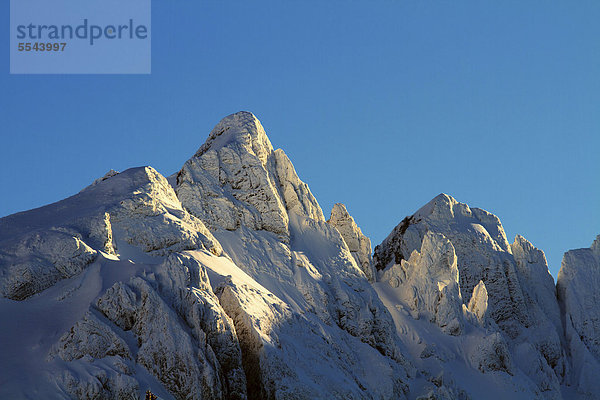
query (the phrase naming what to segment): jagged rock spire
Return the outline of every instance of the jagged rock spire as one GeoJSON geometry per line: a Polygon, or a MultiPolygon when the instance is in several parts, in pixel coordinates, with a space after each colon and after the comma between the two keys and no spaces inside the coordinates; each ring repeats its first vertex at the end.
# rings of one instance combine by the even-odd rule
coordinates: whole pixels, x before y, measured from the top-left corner
{"type": "Polygon", "coordinates": [[[364,235],[352,216],[348,212],[344,204],[340,203],[336,203],[332,209],[330,218],[327,222],[339,231],[356,261],[358,265],[365,274],[368,280],[372,282],[375,278],[375,272],[372,264],[371,245],[370,239],[364,235]]]}

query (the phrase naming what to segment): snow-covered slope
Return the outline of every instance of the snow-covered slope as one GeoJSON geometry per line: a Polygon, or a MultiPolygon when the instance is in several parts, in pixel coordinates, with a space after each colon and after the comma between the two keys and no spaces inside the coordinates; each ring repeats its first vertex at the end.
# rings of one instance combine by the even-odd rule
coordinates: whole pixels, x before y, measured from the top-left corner
{"type": "Polygon", "coordinates": [[[600,396],[594,377],[599,370],[598,312],[594,295],[599,246],[567,253],[559,279],[560,307],[544,255],[520,235],[509,245],[497,216],[470,207],[442,194],[399,224],[372,256],[371,243],[341,203],[335,205],[328,222],[308,186],[300,179],[285,152],[273,148],[259,120],[249,112],[239,112],[223,119],[179,172],[167,179],[150,167],[133,168],[120,173],[111,171],[72,197],[50,205],[0,219],[0,345],[0,398],[26,398],[139,399],[148,388],[162,399],[548,399],[600,396]]]}

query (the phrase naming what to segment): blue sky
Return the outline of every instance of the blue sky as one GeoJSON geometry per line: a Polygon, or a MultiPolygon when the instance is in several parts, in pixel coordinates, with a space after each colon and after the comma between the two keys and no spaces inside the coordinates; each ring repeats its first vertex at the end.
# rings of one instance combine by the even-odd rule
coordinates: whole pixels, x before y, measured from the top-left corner
{"type": "MultiPolygon", "coordinates": [[[[108,170],[151,164],[166,176],[178,170],[203,142],[214,125],[224,116],[242,109],[254,112],[261,120],[274,146],[283,148],[328,215],[334,202],[343,202],[376,246],[398,222],[443,191],[470,205],[487,209],[500,217],[511,242],[517,232],[545,251],[555,277],[565,250],[589,246],[600,229],[600,2],[493,2],[317,1],[249,2],[194,1],[178,2],[153,0],[151,76],[9,75],[9,36],[0,42],[3,61],[0,77],[0,116],[2,139],[0,158],[1,216],[53,202],[75,193],[108,170]]],[[[2,23],[8,33],[8,2],[2,3],[2,23]]]]}

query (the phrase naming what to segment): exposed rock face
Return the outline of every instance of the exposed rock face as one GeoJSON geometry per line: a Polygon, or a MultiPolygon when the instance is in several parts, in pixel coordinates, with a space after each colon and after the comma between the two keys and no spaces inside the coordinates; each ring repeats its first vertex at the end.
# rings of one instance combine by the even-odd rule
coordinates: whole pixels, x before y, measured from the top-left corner
{"type": "Polygon", "coordinates": [[[564,313],[564,318],[567,344],[571,359],[573,371],[573,384],[577,389],[580,396],[587,398],[593,398],[600,390],[600,383],[597,378],[597,372],[600,365],[600,310],[598,306],[600,299],[600,241],[600,234],[595,240],[590,248],[571,250],[565,253],[557,280],[557,289],[561,308],[564,313]]]}
{"type": "Polygon", "coordinates": [[[373,282],[375,278],[375,272],[372,261],[372,251],[370,239],[364,235],[352,217],[348,212],[344,204],[340,203],[336,203],[332,209],[330,218],[327,222],[339,231],[357,263],[369,281],[373,282]]]}
{"type": "Polygon", "coordinates": [[[502,225],[496,216],[484,210],[472,208],[442,193],[399,225],[375,250],[374,261],[377,270],[384,271],[383,277],[396,266],[411,261],[414,250],[429,255],[431,250],[423,250],[430,232],[444,235],[452,244],[456,252],[460,288],[463,303],[468,304],[479,320],[485,313],[500,327],[508,342],[518,350],[516,354],[528,356],[516,358],[517,363],[548,397],[560,397],[560,384],[565,372],[565,361],[561,343],[563,332],[554,286],[543,254],[519,235],[512,245],[508,243],[502,225]],[[481,281],[485,286],[485,297],[481,287],[477,288],[481,281]],[[470,303],[473,292],[478,297],[470,303]],[[482,304],[487,296],[487,308],[482,304]]]}

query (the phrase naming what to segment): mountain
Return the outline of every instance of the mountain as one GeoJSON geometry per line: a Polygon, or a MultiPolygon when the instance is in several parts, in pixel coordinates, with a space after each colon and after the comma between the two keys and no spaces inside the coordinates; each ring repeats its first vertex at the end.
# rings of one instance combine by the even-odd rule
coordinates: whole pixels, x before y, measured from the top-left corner
{"type": "Polygon", "coordinates": [[[274,149],[256,116],[241,111],[220,120],[199,150],[169,179],[149,166],[108,173],[75,195],[60,202],[0,219],[0,342],[4,351],[0,361],[0,398],[139,399],[147,389],[163,399],[537,399],[600,398],[600,390],[593,376],[600,371],[600,312],[595,288],[600,279],[600,238],[588,249],[567,252],[555,287],[543,253],[519,235],[509,244],[498,217],[442,194],[402,221],[372,253],[371,243],[342,203],[335,204],[328,220],[309,188],[299,177],[285,152],[274,149]]]}
{"type": "Polygon", "coordinates": [[[455,336],[468,335],[470,328],[460,308],[472,311],[478,308],[480,317],[486,315],[489,325],[481,324],[495,336],[503,354],[501,362],[496,362],[493,369],[505,372],[514,376],[513,381],[530,381],[544,398],[561,398],[561,383],[566,369],[565,356],[561,341],[564,337],[554,282],[549,273],[544,255],[521,236],[517,236],[513,244],[509,244],[500,221],[495,215],[459,202],[442,193],[399,225],[374,251],[376,269],[383,272],[382,277],[394,281],[401,303],[418,305],[411,310],[419,313],[423,307],[430,307],[431,318],[444,330],[455,336]]]}

